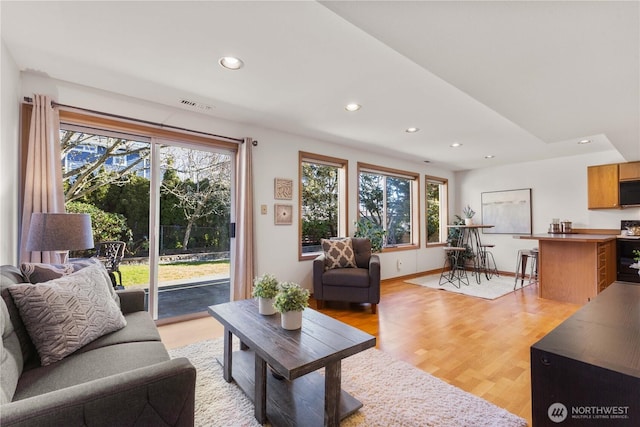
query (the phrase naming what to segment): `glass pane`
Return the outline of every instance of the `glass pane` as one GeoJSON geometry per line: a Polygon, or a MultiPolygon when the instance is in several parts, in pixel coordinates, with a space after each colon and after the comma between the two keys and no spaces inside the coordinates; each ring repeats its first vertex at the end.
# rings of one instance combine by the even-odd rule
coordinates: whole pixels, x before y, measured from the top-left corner
{"type": "Polygon", "coordinates": [[[438,183],[427,182],[426,189],[426,206],[427,210],[426,214],[427,222],[427,243],[436,243],[440,242],[441,230],[440,231],[441,201],[441,191],[442,185],[438,183]]]}
{"type": "Polygon", "coordinates": [[[384,184],[385,180],[384,176],[370,173],[360,173],[359,180],[359,208],[358,223],[356,235],[370,238],[373,246],[379,250],[387,242],[380,237],[384,235],[385,213],[384,209],[385,197],[384,184]]]}
{"type": "Polygon", "coordinates": [[[302,199],[301,203],[302,209],[302,233],[301,237],[302,253],[310,253],[322,251],[320,242],[322,238],[338,237],[339,171],[338,167],[308,162],[302,162],[302,199]]]}
{"type": "Polygon", "coordinates": [[[390,177],[386,177],[386,201],[387,211],[386,213],[387,245],[411,244],[411,181],[404,178],[390,177]]]}
{"type": "Polygon", "coordinates": [[[229,155],[175,146],[163,146],[160,150],[161,174],[159,232],[158,319],[205,311],[208,306],[230,301],[230,275],[229,260],[230,238],[229,234],[231,187],[231,159],[229,155]]]}
{"type": "Polygon", "coordinates": [[[110,271],[110,276],[117,286],[147,288],[149,281],[149,262],[148,243],[149,221],[149,164],[150,144],[132,139],[102,135],[97,131],[82,131],[75,129],[65,129],[62,124],[60,134],[62,157],[62,170],[67,212],[88,213],[91,217],[96,249],[72,253],[70,257],[84,257],[98,255],[110,271]],[[124,257],[115,260],[105,253],[103,242],[120,241],[125,243],[124,257]]]}

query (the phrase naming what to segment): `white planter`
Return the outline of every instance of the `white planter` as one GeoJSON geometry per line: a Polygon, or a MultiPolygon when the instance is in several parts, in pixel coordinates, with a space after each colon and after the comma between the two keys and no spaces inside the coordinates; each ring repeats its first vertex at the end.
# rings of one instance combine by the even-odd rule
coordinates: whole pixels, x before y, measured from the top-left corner
{"type": "Polygon", "coordinates": [[[468,226],[473,224],[473,219],[471,218],[465,218],[464,221],[465,221],[465,225],[467,225],[468,226]]]}
{"type": "Polygon", "coordinates": [[[274,307],[273,304],[274,299],[272,298],[264,298],[260,297],[258,298],[259,308],[259,313],[263,315],[272,315],[276,312],[274,307]]]}
{"type": "Polygon", "coordinates": [[[290,311],[282,313],[281,318],[281,325],[283,329],[290,330],[296,330],[301,328],[302,324],[302,317],[303,311],[290,311]]]}

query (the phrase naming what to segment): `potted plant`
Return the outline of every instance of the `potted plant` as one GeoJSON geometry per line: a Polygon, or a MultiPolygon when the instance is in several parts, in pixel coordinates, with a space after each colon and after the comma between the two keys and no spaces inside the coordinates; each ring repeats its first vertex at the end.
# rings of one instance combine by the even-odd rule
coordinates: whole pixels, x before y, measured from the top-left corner
{"type": "Polygon", "coordinates": [[[633,268],[638,269],[638,273],[640,276],[640,250],[633,250],[632,252],[634,256],[634,264],[631,264],[630,267],[633,268]]]}
{"type": "Polygon", "coordinates": [[[308,305],[309,291],[300,287],[297,283],[286,282],[279,284],[279,290],[274,300],[273,306],[281,315],[281,327],[288,330],[293,330],[300,329],[302,324],[302,314],[304,310],[308,305]]]}
{"type": "Polygon", "coordinates": [[[275,314],[274,299],[278,292],[278,280],[272,275],[267,273],[262,276],[254,278],[253,296],[258,298],[259,306],[259,313],[265,315],[271,315],[275,314]]]}
{"type": "Polygon", "coordinates": [[[473,221],[472,219],[475,214],[475,211],[468,205],[462,210],[464,217],[465,225],[472,225],[473,221]]]}

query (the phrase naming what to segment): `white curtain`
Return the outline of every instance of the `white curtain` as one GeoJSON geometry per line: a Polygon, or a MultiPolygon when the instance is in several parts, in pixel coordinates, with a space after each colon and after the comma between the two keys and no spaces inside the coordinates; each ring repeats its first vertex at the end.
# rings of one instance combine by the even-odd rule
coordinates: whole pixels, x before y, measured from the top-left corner
{"type": "Polygon", "coordinates": [[[33,107],[30,125],[25,172],[24,193],[21,228],[20,247],[20,262],[33,262],[56,263],[62,262],[59,256],[56,252],[27,252],[26,247],[32,212],[57,213],[65,213],[61,163],[61,153],[59,135],[59,115],[57,110],[52,107],[50,97],[43,95],[33,95],[33,107]]]}
{"type": "Polygon", "coordinates": [[[253,214],[254,210],[253,191],[252,154],[253,142],[252,138],[245,138],[244,142],[240,144],[237,156],[236,175],[236,222],[234,270],[234,282],[231,296],[231,300],[239,300],[251,298],[252,286],[254,275],[254,221],[253,214]]]}

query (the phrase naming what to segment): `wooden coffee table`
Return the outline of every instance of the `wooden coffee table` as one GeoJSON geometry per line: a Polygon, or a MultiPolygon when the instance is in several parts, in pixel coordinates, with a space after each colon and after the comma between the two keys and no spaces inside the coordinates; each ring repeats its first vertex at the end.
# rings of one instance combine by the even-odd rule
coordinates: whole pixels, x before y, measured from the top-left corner
{"type": "Polygon", "coordinates": [[[254,403],[256,420],[264,424],[268,420],[273,426],[290,425],[312,426],[316,425],[339,426],[340,420],[352,414],[362,407],[362,403],[341,389],[341,360],[364,350],[375,346],[375,337],[309,308],[304,310],[302,328],[292,332],[280,327],[280,315],[264,316],[259,314],[256,299],[248,299],[208,307],[209,313],[223,325],[225,330],[223,361],[224,379],[228,382],[234,381],[254,403]],[[240,351],[232,351],[232,335],[240,338],[240,351]],[[267,365],[284,379],[279,380],[272,375],[267,375],[267,365]],[[324,377],[315,371],[325,367],[324,377]]]}

